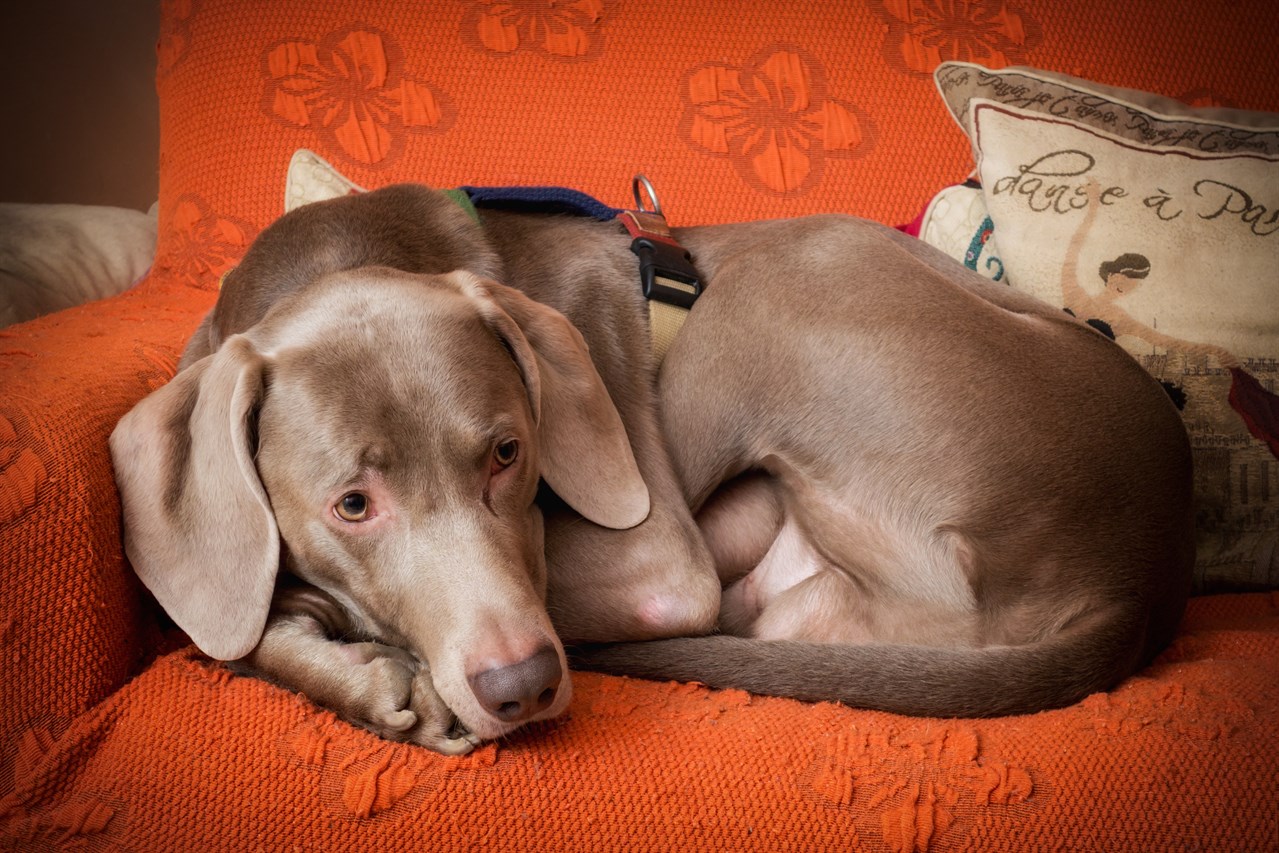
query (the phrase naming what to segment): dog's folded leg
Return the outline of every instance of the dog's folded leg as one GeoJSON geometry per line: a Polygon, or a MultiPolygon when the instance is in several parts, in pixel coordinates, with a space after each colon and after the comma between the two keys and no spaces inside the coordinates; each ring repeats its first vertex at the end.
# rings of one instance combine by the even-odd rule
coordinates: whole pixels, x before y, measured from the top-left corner
{"type": "Polygon", "coordinates": [[[455,716],[435,692],[428,667],[403,649],[372,641],[346,642],[335,638],[349,631],[344,614],[318,590],[293,588],[280,591],[258,646],[236,666],[300,692],[318,704],[333,710],[339,717],[387,739],[412,742],[445,754],[466,754],[479,743],[473,735],[460,729],[455,716]]]}

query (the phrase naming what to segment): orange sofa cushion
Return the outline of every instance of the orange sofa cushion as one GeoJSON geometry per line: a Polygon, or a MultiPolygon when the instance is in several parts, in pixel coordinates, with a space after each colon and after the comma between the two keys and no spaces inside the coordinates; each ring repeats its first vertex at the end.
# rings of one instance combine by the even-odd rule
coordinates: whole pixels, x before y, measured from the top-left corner
{"type": "Polygon", "coordinates": [[[662,2],[633,3],[584,0],[559,4],[472,0],[460,4],[315,3],[303,14],[290,5],[191,0],[168,3],[160,45],[161,144],[160,271],[198,286],[211,286],[209,271],[238,254],[249,238],[281,213],[284,169],[294,149],[311,148],[365,188],[408,179],[437,186],[551,184],[578,188],[614,206],[630,206],[630,177],[643,171],[653,180],[674,226],[842,211],[893,224],[911,220],[938,188],[963,178],[973,167],[965,138],[949,118],[930,76],[939,59],[967,59],[993,66],[1031,64],[1125,86],[1256,109],[1279,110],[1279,80],[1254,70],[1269,67],[1279,25],[1275,10],[1259,5],[1251,15],[1217,13],[1214,5],[1183,2],[1156,26],[1140,5],[1104,3],[938,3],[910,0],[817,4],[662,2]]]}
{"type": "Polygon", "coordinates": [[[675,225],[845,210],[890,223],[909,220],[934,191],[972,169],[964,135],[952,125],[927,76],[939,59],[1031,64],[1121,85],[1255,109],[1279,110],[1279,79],[1271,73],[1279,6],[1260,3],[1224,6],[1179,0],[1159,8],[1106,2],[874,0],[829,5],[615,0],[272,4],[209,0],[166,0],[158,55],[162,121],[159,248],[151,277],[130,293],[0,332],[0,840],[19,849],[82,846],[89,849],[759,849],[1274,849],[1279,801],[1279,600],[1274,593],[1195,599],[1175,645],[1149,670],[1068,710],[976,722],[922,719],[582,674],[569,715],[458,759],[377,740],[291,693],[208,662],[171,633],[125,563],[105,439],[123,412],[171,376],[186,338],[212,303],[218,277],[283,207],[285,167],[295,148],[312,148],[365,187],[409,179],[436,185],[565,184],[624,207],[634,172],[648,173],[675,225]]]}
{"type": "Polygon", "coordinates": [[[1031,716],[979,721],[918,719],[706,689],[577,673],[570,713],[464,757],[445,757],[357,730],[299,697],[252,678],[238,677],[189,648],[169,654],[55,738],[39,726],[21,733],[16,744],[20,788],[0,808],[5,834],[19,844],[82,844],[91,849],[516,850],[891,850],[1274,850],[1279,774],[1275,661],[1279,659],[1279,595],[1253,595],[1195,599],[1180,638],[1155,667],[1111,693],[1094,695],[1075,707],[1031,716]]]}

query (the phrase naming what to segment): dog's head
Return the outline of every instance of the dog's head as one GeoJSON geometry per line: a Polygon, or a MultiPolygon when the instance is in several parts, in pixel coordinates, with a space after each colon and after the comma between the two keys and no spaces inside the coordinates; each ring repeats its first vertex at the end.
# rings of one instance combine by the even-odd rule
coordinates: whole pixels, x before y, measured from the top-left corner
{"type": "Polygon", "coordinates": [[[624,428],[579,334],[562,315],[508,288],[461,271],[444,276],[413,275],[383,268],[364,268],[331,275],[273,308],[263,321],[178,374],[121,420],[110,441],[124,508],[127,552],[137,573],[201,650],[221,660],[241,659],[260,641],[281,561],[288,570],[338,600],[366,634],[408,649],[430,665],[435,689],[469,731],[494,738],[527,721],[552,717],[567,707],[570,689],[564,652],[547,615],[541,514],[534,501],[540,477],[586,519],[606,527],[628,528],[644,520],[650,506],[624,428]]]}

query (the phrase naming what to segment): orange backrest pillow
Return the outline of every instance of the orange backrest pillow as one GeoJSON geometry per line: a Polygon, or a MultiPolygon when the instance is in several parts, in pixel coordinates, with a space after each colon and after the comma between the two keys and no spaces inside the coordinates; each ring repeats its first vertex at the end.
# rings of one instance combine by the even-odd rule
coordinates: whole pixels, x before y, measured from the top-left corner
{"type": "Polygon", "coordinates": [[[973,166],[962,134],[946,113],[929,74],[942,59],[966,59],[992,66],[1029,64],[1183,98],[1257,109],[1279,109],[1279,79],[1272,74],[1217,73],[1222,69],[1265,68],[1274,62],[1269,42],[1255,37],[1257,22],[1220,4],[1187,4],[1155,25],[1145,7],[1106,3],[1075,4],[1068,10],[1046,0],[952,4],[905,0],[810,4],[587,0],[553,4],[495,2],[258,4],[221,0],[174,0],[165,4],[158,73],[162,123],[159,272],[178,282],[209,288],[259,230],[281,213],[285,167],[296,148],[311,148],[365,188],[408,179],[437,186],[551,184],[580,188],[615,206],[630,206],[630,176],[643,171],[653,180],[672,224],[682,225],[841,211],[895,224],[911,220],[935,191],[966,176],[973,166]],[[1234,34],[1196,40],[1195,30],[1208,25],[1234,34]]]}

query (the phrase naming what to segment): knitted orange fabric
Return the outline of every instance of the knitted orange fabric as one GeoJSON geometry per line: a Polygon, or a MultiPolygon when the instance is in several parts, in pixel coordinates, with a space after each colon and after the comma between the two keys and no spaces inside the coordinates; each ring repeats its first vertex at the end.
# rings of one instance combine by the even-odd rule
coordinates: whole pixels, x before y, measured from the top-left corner
{"type": "Polygon", "coordinates": [[[166,640],[160,616],[125,564],[105,438],[124,411],[171,376],[185,340],[213,301],[217,277],[282,209],[286,162],[297,147],[313,148],[365,187],[411,179],[435,185],[563,184],[625,207],[633,172],[649,174],[674,225],[843,211],[894,223],[909,220],[938,187],[962,178],[973,166],[927,75],[939,59],[1029,64],[1193,100],[1279,111],[1279,77],[1273,74],[1279,7],[1269,2],[1145,4],[903,0],[794,4],[611,0],[251,3],[226,0],[165,0],[157,77],[162,109],[160,240],[153,274],[134,292],[0,332],[0,839],[19,849],[359,849],[702,850],[1279,849],[1279,595],[1262,594],[1195,599],[1175,645],[1147,672],[1072,708],[1027,717],[961,722],[912,718],[581,674],[570,715],[459,759],[380,741],[292,694],[228,670],[166,640]]]}
{"type": "Polygon", "coordinates": [[[1178,641],[1157,665],[1120,688],[1061,711],[986,721],[915,719],[673,684],[653,684],[579,673],[569,715],[462,758],[446,758],[416,747],[392,744],[342,723],[302,698],[251,678],[237,677],[189,649],[171,654],[65,728],[37,726],[17,734],[15,769],[20,785],[0,807],[6,836],[20,846],[83,845],[90,849],[189,850],[262,849],[630,851],[641,850],[1274,850],[1279,802],[1276,666],[1279,655],[1279,595],[1196,599],[1178,641]]]}

